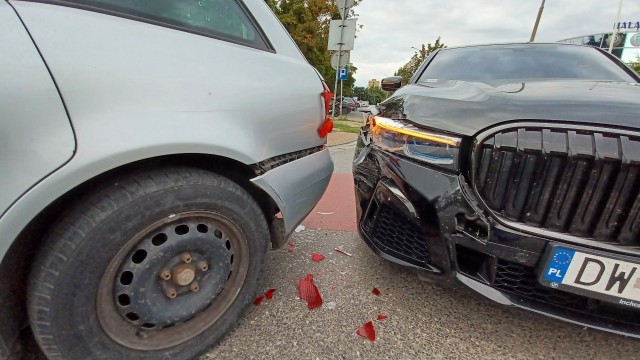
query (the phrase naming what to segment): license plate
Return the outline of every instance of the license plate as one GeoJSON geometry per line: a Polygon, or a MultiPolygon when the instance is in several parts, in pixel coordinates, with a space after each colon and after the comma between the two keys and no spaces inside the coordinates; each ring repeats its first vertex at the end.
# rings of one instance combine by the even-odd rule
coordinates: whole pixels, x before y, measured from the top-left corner
{"type": "Polygon", "coordinates": [[[540,282],[544,285],[553,288],[583,295],[598,299],[636,308],[640,308],[640,264],[631,261],[621,260],[563,247],[556,247],[552,249],[543,272],[540,277],[540,282]]]}

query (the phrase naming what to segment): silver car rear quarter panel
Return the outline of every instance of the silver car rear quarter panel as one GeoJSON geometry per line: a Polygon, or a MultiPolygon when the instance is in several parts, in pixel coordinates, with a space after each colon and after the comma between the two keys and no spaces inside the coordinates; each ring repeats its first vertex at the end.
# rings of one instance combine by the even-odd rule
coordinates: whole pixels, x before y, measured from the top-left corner
{"type": "Polygon", "coordinates": [[[75,143],[71,126],[60,97],[44,63],[30,37],[14,11],[6,2],[0,1],[0,43],[2,47],[0,55],[0,164],[3,170],[0,174],[0,216],[17,199],[35,183],[60,166],[73,155],[75,143]]]}
{"type": "MultiPolygon", "coordinates": [[[[82,183],[119,166],[150,158],[176,154],[210,154],[229,158],[248,165],[279,155],[324,145],[327,141],[318,136],[317,130],[324,119],[321,81],[313,67],[308,64],[277,19],[262,0],[246,0],[246,4],[266,34],[275,52],[260,50],[204,36],[115,16],[62,6],[24,1],[11,2],[26,25],[57,83],[77,136],[77,153],[66,165],[31,187],[0,217],[0,259],[4,256],[11,243],[31,220],[50,203],[82,183]]],[[[263,175],[255,184],[266,189],[278,204],[285,207],[289,231],[307,214],[315,193],[317,201],[328,180],[330,156],[324,151],[317,158],[325,157],[323,161],[312,161],[307,165],[297,165],[310,160],[303,159],[263,175]],[[302,181],[299,185],[286,177],[302,181]]]]}

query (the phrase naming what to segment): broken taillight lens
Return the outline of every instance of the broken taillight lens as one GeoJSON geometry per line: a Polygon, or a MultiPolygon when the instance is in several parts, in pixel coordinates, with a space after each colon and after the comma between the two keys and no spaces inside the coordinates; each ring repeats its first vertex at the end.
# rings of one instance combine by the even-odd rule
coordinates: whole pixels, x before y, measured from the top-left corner
{"type": "Polygon", "coordinates": [[[253,302],[253,304],[257,306],[258,305],[260,305],[265,298],[265,296],[264,295],[260,295],[260,296],[256,298],[253,302]]]}
{"type": "Polygon", "coordinates": [[[317,253],[312,253],[311,257],[313,261],[318,262],[320,262],[325,259],[325,256],[317,253]]]}
{"type": "Polygon", "coordinates": [[[325,138],[333,129],[333,124],[332,120],[329,115],[331,107],[331,99],[334,97],[325,81],[321,81],[324,89],[320,96],[324,99],[325,111],[325,118],[322,124],[318,130],[318,134],[321,138],[325,138]]]}
{"type": "Polygon", "coordinates": [[[322,81],[322,84],[324,89],[321,95],[322,96],[324,100],[325,110],[325,116],[327,116],[330,114],[331,106],[331,100],[333,97],[333,95],[330,90],[326,82],[322,81]]]}
{"type": "Polygon", "coordinates": [[[268,290],[267,291],[265,294],[265,298],[269,300],[271,300],[273,297],[274,292],[275,294],[276,289],[272,288],[268,290]]]}
{"type": "Polygon", "coordinates": [[[371,341],[375,341],[376,337],[375,329],[372,321],[369,321],[357,330],[357,335],[364,337],[371,341]]]}
{"type": "Polygon", "coordinates": [[[323,301],[321,296],[317,287],[313,282],[313,277],[310,273],[303,279],[298,280],[298,290],[300,299],[307,301],[308,309],[314,309],[322,306],[323,301]]]}

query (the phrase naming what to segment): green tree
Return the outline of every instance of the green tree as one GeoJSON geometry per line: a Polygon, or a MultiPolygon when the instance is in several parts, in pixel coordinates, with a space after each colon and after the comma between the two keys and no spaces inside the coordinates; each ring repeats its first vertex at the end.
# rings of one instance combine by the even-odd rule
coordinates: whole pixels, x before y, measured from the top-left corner
{"type": "Polygon", "coordinates": [[[387,92],[378,87],[372,87],[374,88],[369,88],[365,89],[365,97],[367,101],[371,104],[377,104],[381,102],[390,96],[391,95],[387,92]]]}
{"type": "MultiPolygon", "coordinates": [[[[335,1],[329,0],[264,0],[270,7],[280,20],[310,64],[318,70],[329,86],[336,93],[334,86],[336,72],[330,64],[330,54],[327,49],[330,20],[341,18],[335,1]]],[[[343,82],[344,96],[351,96],[355,80],[353,76],[358,68],[351,65],[348,79],[343,82]]],[[[350,17],[357,16],[352,7],[350,17]]],[[[356,0],[354,7],[358,5],[363,0],[356,0]]]]}
{"type": "Polygon", "coordinates": [[[633,69],[638,73],[640,74],[640,55],[637,55],[635,61],[631,62],[628,62],[627,65],[633,69]]]}
{"type": "Polygon", "coordinates": [[[363,87],[354,87],[353,90],[353,96],[358,98],[360,100],[367,100],[365,97],[365,88],[363,87]]]}
{"type": "Polygon", "coordinates": [[[353,96],[357,96],[359,100],[363,100],[367,101],[371,104],[376,104],[381,102],[390,96],[390,93],[387,92],[378,87],[371,88],[357,87],[353,87],[353,96]]]}
{"type": "Polygon", "coordinates": [[[446,48],[445,44],[440,42],[440,38],[437,38],[433,45],[430,43],[425,46],[425,44],[422,44],[421,49],[415,52],[414,54],[408,62],[396,71],[395,76],[401,76],[403,84],[407,84],[412,76],[418,69],[425,59],[433,52],[437,50],[442,48],[446,48]]]}

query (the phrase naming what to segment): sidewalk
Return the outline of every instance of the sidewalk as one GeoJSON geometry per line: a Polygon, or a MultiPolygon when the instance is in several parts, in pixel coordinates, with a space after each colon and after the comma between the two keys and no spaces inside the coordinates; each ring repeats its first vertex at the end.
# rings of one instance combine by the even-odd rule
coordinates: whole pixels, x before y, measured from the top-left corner
{"type": "Polygon", "coordinates": [[[327,137],[327,145],[328,147],[346,144],[357,140],[358,134],[337,131],[333,130],[327,137]]]}

